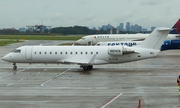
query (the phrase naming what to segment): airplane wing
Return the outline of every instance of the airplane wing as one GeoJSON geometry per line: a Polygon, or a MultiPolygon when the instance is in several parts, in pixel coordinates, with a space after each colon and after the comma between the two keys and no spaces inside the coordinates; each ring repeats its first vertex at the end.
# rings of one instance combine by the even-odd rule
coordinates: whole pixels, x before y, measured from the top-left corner
{"type": "Polygon", "coordinates": [[[93,65],[94,63],[94,62],[96,55],[93,55],[91,59],[90,60],[88,59],[68,59],[60,60],[59,62],[66,64],[72,64],[85,65],[93,65]]]}

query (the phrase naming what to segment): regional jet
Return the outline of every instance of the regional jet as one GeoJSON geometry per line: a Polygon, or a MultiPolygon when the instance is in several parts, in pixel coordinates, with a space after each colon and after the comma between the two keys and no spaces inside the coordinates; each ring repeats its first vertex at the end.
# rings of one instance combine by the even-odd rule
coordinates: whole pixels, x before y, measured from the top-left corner
{"type": "MultiPolygon", "coordinates": [[[[142,41],[148,37],[150,35],[148,34],[101,34],[99,35],[91,35],[85,36],[75,42],[75,44],[84,45],[94,45],[98,43],[99,42],[104,42],[119,41],[142,41]]],[[[174,29],[169,33],[169,34],[166,39],[166,40],[179,39],[180,39],[180,19],[179,19],[172,28],[174,29]]]]}
{"type": "Polygon", "coordinates": [[[17,69],[16,63],[55,63],[60,64],[58,63],[78,64],[79,66],[85,70],[91,70],[93,67],[93,65],[110,64],[115,64],[129,62],[145,59],[157,56],[160,51],[160,48],[163,42],[166,38],[169,33],[172,29],[168,28],[157,28],[148,36],[150,37],[146,38],[144,42],[140,45],[130,47],[126,46],[23,46],[16,49],[11,52],[3,57],[2,60],[13,63],[14,67],[12,68],[17,69]]]}

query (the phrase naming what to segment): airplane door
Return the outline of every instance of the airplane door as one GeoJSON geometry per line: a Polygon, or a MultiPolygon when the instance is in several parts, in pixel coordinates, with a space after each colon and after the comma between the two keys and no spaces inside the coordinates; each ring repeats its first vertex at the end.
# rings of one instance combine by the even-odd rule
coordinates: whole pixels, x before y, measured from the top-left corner
{"type": "Polygon", "coordinates": [[[25,52],[26,54],[25,58],[27,59],[25,60],[32,60],[32,51],[33,47],[31,46],[27,46],[26,48],[26,52],[25,52]]]}
{"type": "Polygon", "coordinates": [[[92,42],[90,41],[88,41],[87,45],[90,46],[92,45],[92,42]]]}

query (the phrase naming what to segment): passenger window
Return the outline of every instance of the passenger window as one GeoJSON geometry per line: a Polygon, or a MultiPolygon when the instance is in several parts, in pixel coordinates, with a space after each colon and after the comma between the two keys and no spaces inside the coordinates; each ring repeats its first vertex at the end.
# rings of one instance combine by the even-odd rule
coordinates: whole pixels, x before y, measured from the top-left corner
{"type": "Polygon", "coordinates": [[[71,53],[72,55],[72,52],[71,53]]]}
{"type": "Polygon", "coordinates": [[[36,52],[33,53],[36,54],[36,52]]]}
{"type": "Polygon", "coordinates": [[[57,54],[57,52],[54,53],[57,54]]]}
{"type": "Polygon", "coordinates": [[[67,53],[68,52],[64,53],[67,54],[67,53]]]}
{"type": "Polygon", "coordinates": [[[46,52],[45,53],[46,55],[46,52]]]}
{"type": "Polygon", "coordinates": [[[80,53],[83,54],[83,52],[80,53]]]}
{"type": "Polygon", "coordinates": [[[62,53],[63,52],[59,53],[62,54],[62,53]]]}
{"type": "Polygon", "coordinates": [[[87,52],[86,53],[87,55],[87,52]]]}
{"type": "Polygon", "coordinates": [[[93,54],[93,52],[90,53],[93,54]]]}
{"type": "Polygon", "coordinates": [[[95,53],[98,54],[98,52],[95,53]]]}
{"type": "Polygon", "coordinates": [[[77,52],[76,53],[77,55],[77,52]]]}
{"type": "Polygon", "coordinates": [[[38,53],[41,54],[41,52],[38,53]]]}
{"type": "Polygon", "coordinates": [[[52,54],[52,52],[49,53],[52,54]]]}

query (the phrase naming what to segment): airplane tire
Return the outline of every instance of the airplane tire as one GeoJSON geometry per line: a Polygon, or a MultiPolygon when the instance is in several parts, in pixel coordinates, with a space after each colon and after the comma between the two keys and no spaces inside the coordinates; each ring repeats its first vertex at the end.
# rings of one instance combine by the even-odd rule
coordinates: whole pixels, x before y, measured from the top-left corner
{"type": "Polygon", "coordinates": [[[13,66],[13,69],[16,70],[17,68],[17,66],[13,66]]]}
{"type": "Polygon", "coordinates": [[[91,65],[88,66],[90,71],[91,69],[92,71],[93,66],[91,65]]]}
{"type": "Polygon", "coordinates": [[[88,66],[84,66],[83,69],[84,71],[88,70],[88,66]]]}

